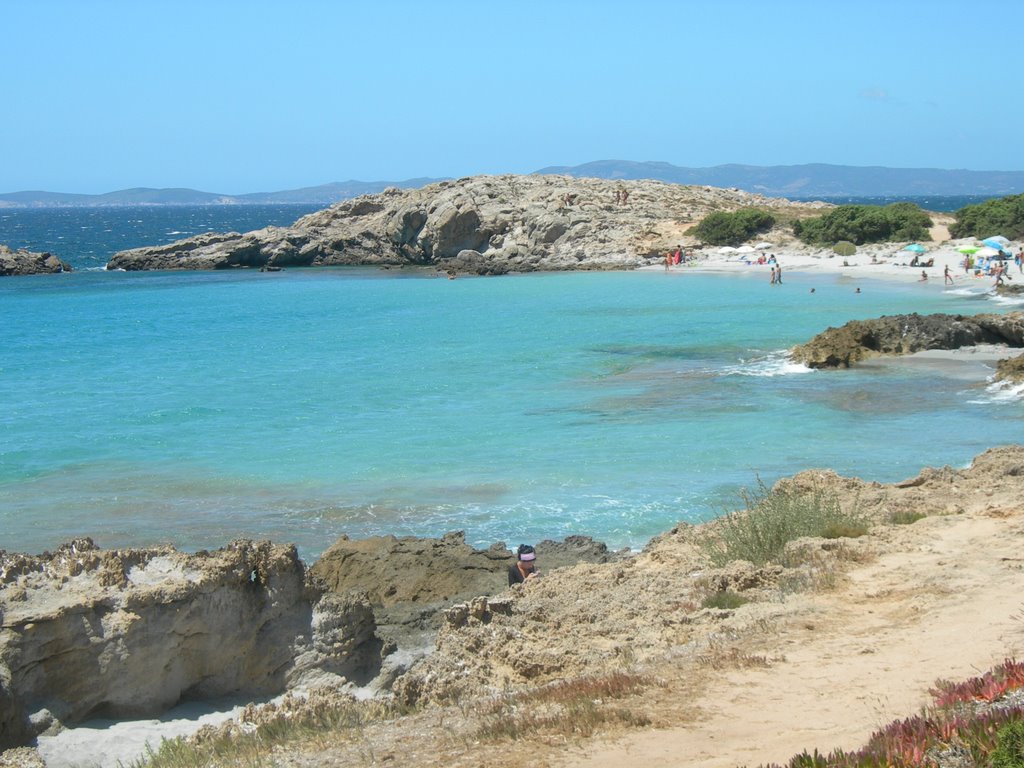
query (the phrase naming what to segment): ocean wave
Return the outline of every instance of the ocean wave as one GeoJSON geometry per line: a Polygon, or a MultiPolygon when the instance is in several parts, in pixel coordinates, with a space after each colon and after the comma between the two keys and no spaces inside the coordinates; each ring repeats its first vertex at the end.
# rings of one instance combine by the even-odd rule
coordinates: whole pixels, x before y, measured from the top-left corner
{"type": "Polygon", "coordinates": [[[987,386],[983,396],[967,401],[972,404],[983,405],[1002,404],[1024,400],[1024,383],[1017,383],[1006,381],[994,381],[987,386]]]}
{"type": "Polygon", "coordinates": [[[766,356],[743,361],[739,364],[725,367],[721,370],[724,375],[731,375],[761,377],[771,377],[796,374],[811,373],[813,369],[792,360],[788,351],[778,351],[766,356]]]}
{"type": "Polygon", "coordinates": [[[990,294],[989,298],[992,302],[1001,306],[1024,306],[1024,295],[1008,296],[994,294],[990,294]]]}
{"type": "Polygon", "coordinates": [[[945,293],[951,295],[981,299],[988,298],[991,294],[991,289],[988,287],[980,288],[974,288],[963,287],[946,290],[945,293]]]}

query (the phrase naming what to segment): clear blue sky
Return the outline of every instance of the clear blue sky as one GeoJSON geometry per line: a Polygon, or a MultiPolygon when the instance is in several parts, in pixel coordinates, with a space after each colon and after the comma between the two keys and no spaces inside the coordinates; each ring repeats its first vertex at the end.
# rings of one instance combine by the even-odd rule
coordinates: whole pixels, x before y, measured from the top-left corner
{"type": "Polygon", "coordinates": [[[1024,3],[1019,0],[860,0],[563,1],[255,0],[0,0],[3,71],[0,80],[0,192],[31,190],[96,193],[137,186],[193,188],[224,193],[280,190],[349,179],[384,180],[512,172],[605,159],[658,160],[680,165],[825,163],[1024,171],[1024,3]]]}

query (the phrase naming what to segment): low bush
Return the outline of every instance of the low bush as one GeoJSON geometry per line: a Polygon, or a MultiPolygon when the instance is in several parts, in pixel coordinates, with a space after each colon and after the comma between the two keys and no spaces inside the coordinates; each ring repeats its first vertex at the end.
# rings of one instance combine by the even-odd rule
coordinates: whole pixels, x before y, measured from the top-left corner
{"type": "Polygon", "coordinates": [[[749,599],[735,592],[728,590],[722,590],[709,595],[702,600],[702,606],[706,608],[725,609],[730,610],[735,609],[749,602],[749,599]]]}
{"type": "Polygon", "coordinates": [[[980,204],[965,206],[954,213],[956,221],[949,226],[950,235],[955,238],[973,237],[985,238],[997,235],[1002,235],[1012,240],[1024,238],[1024,194],[1020,194],[986,201],[980,204]]]}
{"type": "Polygon", "coordinates": [[[750,208],[738,210],[732,213],[722,212],[711,213],[686,233],[698,237],[706,244],[737,246],[751,238],[756,234],[767,231],[773,227],[776,221],[773,215],[763,210],[750,208]]]}
{"type": "Polygon", "coordinates": [[[927,516],[923,513],[914,511],[905,511],[893,512],[889,517],[889,522],[896,525],[907,525],[912,524],[927,516]]]}
{"type": "Polygon", "coordinates": [[[990,757],[992,768],[1024,768],[1024,721],[1014,721],[1004,726],[998,731],[996,747],[990,757]]]}
{"type": "Polygon", "coordinates": [[[818,488],[807,490],[780,489],[769,490],[759,478],[756,490],[743,490],[740,495],[744,505],[744,510],[726,513],[714,523],[712,534],[703,541],[704,551],[715,565],[723,565],[734,560],[745,560],[760,566],[770,562],[781,562],[786,544],[800,537],[848,536],[857,537],[867,532],[867,522],[858,511],[844,512],[837,495],[833,492],[818,488]]]}
{"type": "Polygon", "coordinates": [[[822,216],[795,220],[792,226],[795,235],[808,244],[821,245],[832,245],[840,241],[848,241],[858,245],[880,242],[921,240],[929,237],[928,229],[933,223],[929,216],[917,206],[911,203],[896,203],[886,206],[862,205],[846,205],[838,206],[822,216]]]}

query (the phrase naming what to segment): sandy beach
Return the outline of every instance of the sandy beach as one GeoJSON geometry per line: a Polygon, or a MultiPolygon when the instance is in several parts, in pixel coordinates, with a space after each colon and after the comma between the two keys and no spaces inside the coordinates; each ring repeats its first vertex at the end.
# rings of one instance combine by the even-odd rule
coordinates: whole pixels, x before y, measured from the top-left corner
{"type": "MultiPolygon", "coordinates": [[[[692,250],[693,260],[670,268],[671,274],[693,271],[733,274],[760,275],[769,283],[771,265],[756,263],[759,258],[774,255],[783,272],[783,280],[789,272],[828,275],[840,275],[856,280],[884,280],[908,283],[920,283],[932,290],[967,290],[973,293],[985,293],[994,287],[995,279],[988,275],[965,271],[964,256],[957,248],[976,244],[975,237],[926,243],[926,252],[919,254],[902,249],[906,244],[887,243],[861,246],[854,255],[841,256],[828,249],[807,246],[789,237],[777,238],[778,245],[744,253],[712,247],[692,250]],[[922,261],[934,260],[932,266],[910,266],[916,255],[922,261]],[[943,279],[948,266],[951,282],[943,279]]],[[[1009,260],[1008,285],[1024,281],[1022,271],[1009,260]]],[[[644,269],[666,269],[661,264],[644,269]]]]}

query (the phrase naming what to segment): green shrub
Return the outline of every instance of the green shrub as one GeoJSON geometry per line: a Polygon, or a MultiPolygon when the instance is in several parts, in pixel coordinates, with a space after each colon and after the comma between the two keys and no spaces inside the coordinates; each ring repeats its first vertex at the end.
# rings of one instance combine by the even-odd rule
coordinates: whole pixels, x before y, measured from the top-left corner
{"type": "Polygon", "coordinates": [[[867,532],[867,522],[856,509],[844,513],[837,495],[833,492],[818,488],[807,490],[786,489],[770,490],[759,480],[755,491],[743,490],[740,495],[745,508],[740,511],[727,513],[716,521],[715,533],[704,541],[704,550],[714,564],[723,565],[733,560],[746,560],[758,565],[781,561],[785,545],[789,542],[801,537],[846,536],[860,536],[867,532]]]}
{"type": "Polygon", "coordinates": [[[982,203],[961,208],[954,214],[956,221],[949,227],[950,235],[955,238],[971,237],[986,238],[995,235],[1002,235],[1013,240],[1024,238],[1024,193],[986,201],[982,203]]]}
{"type": "Polygon", "coordinates": [[[998,731],[996,747],[990,757],[992,768],[1024,768],[1024,721],[1018,720],[1005,725],[998,731]]]}
{"type": "Polygon", "coordinates": [[[886,206],[860,205],[841,205],[821,216],[793,221],[793,231],[804,242],[817,245],[830,245],[844,240],[860,245],[868,243],[928,239],[928,229],[933,223],[929,216],[917,206],[911,203],[896,203],[886,206]]]}
{"type": "Polygon", "coordinates": [[[733,610],[749,602],[749,599],[735,592],[728,590],[722,590],[707,596],[701,603],[704,608],[709,608],[733,610]]]}
{"type": "Polygon", "coordinates": [[[925,517],[924,513],[913,511],[898,511],[893,513],[889,517],[889,522],[896,525],[907,525],[912,524],[925,517]]]}
{"type": "Polygon", "coordinates": [[[736,246],[748,240],[756,234],[770,229],[775,223],[775,217],[763,210],[750,208],[751,209],[741,209],[731,213],[723,212],[715,212],[710,214],[686,233],[700,238],[703,242],[714,245],[725,245],[736,246]]]}

